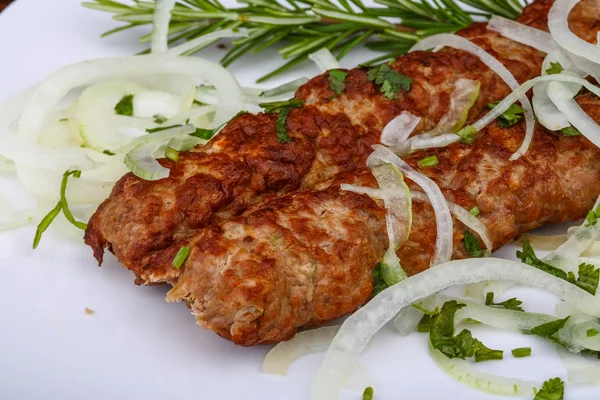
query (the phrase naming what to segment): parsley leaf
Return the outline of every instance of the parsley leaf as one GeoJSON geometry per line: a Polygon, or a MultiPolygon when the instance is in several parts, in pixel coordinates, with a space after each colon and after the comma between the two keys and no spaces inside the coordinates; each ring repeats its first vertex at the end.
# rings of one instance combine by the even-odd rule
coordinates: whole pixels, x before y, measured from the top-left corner
{"type": "Polygon", "coordinates": [[[167,121],[168,119],[165,117],[161,116],[157,114],[153,116],[154,120],[154,123],[159,124],[161,124],[167,121]]]}
{"type": "Polygon", "coordinates": [[[562,270],[542,261],[537,258],[533,249],[530,244],[529,240],[526,237],[523,241],[523,251],[517,251],[516,255],[523,263],[527,264],[551,274],[552,275],[565,280],[569,280],[567,274],[562,270]]]}
{"type": "Polygon", "coordinates": [[[417,328],[418,332],[430,332],[431,322],[431,316],[428,314],[424,314],[420,322],[419,323],[417,328]]]}
{"type": "Polygon", "coordinates": [[[469,212],[471,214],[476,217],[480,214],[480,210],[478,206],[476,206],[472,208],[469,212]]]}
{"type": "Polygon", "coordinates": [[[116,114],[118,115],[129,116],[133,116],[134,110],[133,103],[134,95],[126,95],[122,97],[122,98],[116,105],[114,108],[116,114]]]}
{"type": "Polygon", "coordinates": [[[208,140],[209,140],[218,132],[221,127],[221,126],[214,129],[195,128],[197,130],[189,135],[192,136],[203,139],[208,140]]]}
{"type": "MultiPolygon", "coordinates": [[[[513,126],[521,120],[525,110],[517,104],[514,103],[496,119],[501,127],[506,128],[513,126]]],[[[499,101],[491,103],[486,106],[487,108],[492,109],[497,106],[500,102],[499,101]]]]}
{"type": "Polygon", "coordinates": [[[409,91],[413,81],[412,79],[401,74],[385,64],[381,64],[381,65],[370,68],[367,74],[367,80],[372,81],[381,86],[380,90],[387,99],[394,99],[396,93],[402,90],[409,91]]]}
{"type": "Polygon", "coordinates": [[[175,125],[162,127],[159,127],[146,129],[146,132],[150,134],[162,131],[173,128],[183,126],[180,124],[175,125]]]}
{"type": "Polygon", "coordinates": [[[476,352],[475,357],[475,362],[480,362],[492,360],[499,360],[503,359],[503,350],[493,350],[488,348],[482,344],[481,345],[480,349],[476,352]]]}
{"type": "Polygon", "coordinates": [[[436,155],[435,155],[419,160],[418,163],[419,168],[430,167],[431,167],[435,166],[439,164],[439,161],[436,155]]]}
{"type": "Polygon", "coordinates": [[[366,387],[363,393],[362,400],[373,400],[374,393],[374,389],[371,387],[366,387]]]}
{"type": "Polygon", "coordinates": [[[329,71],[329,80],[330,88],[338,95],[342,93],[346,87],[344,81],[348,73],[344,71],[337,69],[333,69],[329,71]]]}
{"type": "Polygon", "coordinates": [[[597,336],[600,332],[598,330],[591,328],[587,330],[587,337],[593,337],[597,336]]]}
{"type": "Polygon", "coordinates": [[[467,125],[461,129],[457,132],[455,133],[461,138],[461,142],[468,144],[472,144],[478,131],[472,126],[471,125],[467,125]]]}
{"type": "Polygon", "coordinates": [[[541,390],[537,392],[534,400],[564,400],[564,382],[559,378],[553,378],[543,383],[541,390]]]}
{"type": "Polygon", "coordinates": [[[600,278],[600,269],[595,269],[594,265],[585,263],[581,263],[578,268],[578,275],[577,280],[573,283],[582,289],[595,296],[597,290],[600,278]]]}
{"type": "Polygon", "coordinates": [[[537,335],[538,336],[556,341],[558,341],[555,336],[558,331],[563,328],[570,317],[570,316],[564,319],[560,319],[543,324],[538,326],[531,329],[528,333],[537,335]]]}
{"type": "Polygon", "coordinates": [[[484,257],[486,253],[485,249],[482,249],[479,242],[475,237],[475,236],[468,231],[465,231],[463,239],[461,241],[463,242],[466,249],[470,256],[474,258],[479,258],[484,257]]]}
{"type": "Polygon", "coordinates": [[[561,131],[563,135],[563,136],[568,137],[579,136],[583,135],[578,130],[571,126],[567,126],[569,127],[562,128],[561,131]]]}
{"type": "Polygon", "coordinates": [[[550,62],[550,66],[547,70],[546,68],[546,72],[548,75],[559,74],[563,71],[565,70],[559,62],[550,62]]]}
{"type": "Polygon", "coordinates": [[[487,306],[499,308],[503,308],[511,310],[519,311],[523,312],[524,311],[521,306],[522,302],[516,298],[512,298],[503,302],[497,303],[494,302],[494,293],[489,291],[486,295],[485,305],[487,306]]]}
{"type": "Polygon", "coordinates": [[[529,347],[526,347],[522,348],[516,348],[511,351],[512,355],[516,358],[518,358],[527,357],[531,355],[532,349],[529,347]]]}
{"type": "Polygon", "coordinates": [[[372,296],[376,296],[378,294],[382,291],[388,288],[389,286],[385,281],[383,275],[382,266],[383,268],[383,262],[378,262],[372,272],[373,278],[373,287],[372,296]]]}
{"type": "Polygon", "coordinates": [[[288,115],[293,109],[302,107],[304,101],[297,99],[291,99],[286,101],[273,102],[269,103],[262,103],[258,105],[263,108],[267,114],[275,113],[279,114],[275,123],[277,138],[280,143],[286,143],[291,140],[288,134],[286,124],[288,115]]]}
{"type": "Polygon", "coordinates": [[[593,209],[589,211],[586,217],[586,222],[585,227],[587,227],[594,226],[597,222],[597,221],[600,217],[600,205],[595,209],[597,210],[593,210],[593,209]]]}

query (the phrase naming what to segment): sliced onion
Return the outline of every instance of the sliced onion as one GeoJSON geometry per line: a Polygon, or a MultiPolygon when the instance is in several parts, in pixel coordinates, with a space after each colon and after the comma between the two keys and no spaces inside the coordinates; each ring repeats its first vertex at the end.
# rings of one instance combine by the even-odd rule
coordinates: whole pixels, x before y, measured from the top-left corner
{"type": "Polygon", "coordinates": [[[537,118],[541,125],[550,130],[557,131],[566,127],[570,126],[568,118],[562,113],[558,109],[551,100],[547,93],[548,88],[546,84],[543,83],[533,86],[533,93],[532,104],[537,118]]]}
{"type": "Polygon", "coordinates": [[[400,311],[394,320],[393,323],[400,336],[407,336],[414,331],[425,314],[420,310],[412,306],[407,306],[400,311]]]}
{"type": "Polygon", "coordinates": [[[532,47],[545,53],[549,53],[554,50],[559,49],[551,34],[546,32],[520,23],[494,14],[487,25],[487,29],[498,32],[503,36],[515,41],[532,47]]]}
{"type": "Polygon", "coordinates": [[[197,127],[203,127],[208,126],[208,119],[206,118],[207,114],[210,114],[215,112],[217,108],[211,105],[203,106],[195,107],[177,114],[162,124],[164,126],[169,126],[186,124],[187,121],[193,125],[197,127]]]}
{"type": "Polygon", "coordinates": [[[423,135],[414,136],[405,142],[397,146],[392,147],[391,150],[396,154],[403,156],[411,153],[415,151],[433,148],[441,148],[460,141],[461,139],[459,136],[453,133],[449,133],[433,137],[430,137],[423,135]]]}
{"type": "Polygon", "coordinates": [[[566,350],[562,346],[557,346],[560,357],[566,369],[568,381],[573,385],[584,384],[589,384],[600,385],[600,361],[593,361],[587,360],[580,354],[575,354],[566,350]]]}
{"type": "Polygon", "coordinates": [[[258,95],[263,98],[263,102],[266,97],[267,98],[284,94],[290,94],[300,87],[309,81],[309,79],[305,77],[301,77],[291,81],[283,84],[271,89],[264,91],[258,95]]]}
{"type": "Polygon", "coordinates": [[[316,64],[319,69],[323,72],[333,69],[337,69],[341,68],[341,67],[338,61],[333,55],[327,48],[322,48],[317,51],[309,54],[309,58],[316,64]]]}
{"type": "Polygon", "coordinates": [[[517,242],[522,243],[524,239],[530,240],[530,243],[534,249],[544,251],[552,251],[567,241],[567,235],[545,236],[538,235],[530,233],[523,233],[517,242]]]}
{"type": "Polygon", "coordinates": [[[384,128],[381,135],[380,140],[381,143],[388,146],[395,146],[400,144],[406,140],[414,130],[421,120],[421,118],[407,111],[403,111],[402,113],[390,121],[384,128]]]}
{"type": "Polygon", "coordinates": [[[568,21],[568,17],[570,13],[579,0],[555,0],[550,10],[548,17],[548,27],[555,41],[564,49],[576,55],[589,60],[597,64],[600,64],[600,49],[596,46],[581,39],[570,30],[568,21]]]}
{"type": "Polygon", "coordinates": [[[435,265],[450,260],[453,248],[453,223],[447,203],[441,191],[438,186],[434,181],[422,174],[416,171],[387,148],[380,145],[374,145],[374,150],[367,160],[367,167],[373,168],[384,163],[390,163],[394,165],[403,173],[423,189],[429,198],[435,214],[437,231],[436,240],[436,251],[431,261],[431,265],[435,265]]]}
{"type": "Polygon", "coordinates": [[[473,80],[461,78],[454,83],[454,88],[451,94],[450,101],[450,105],[448,111],[442,117],[433,131],[428,132],[428,135],[435,136],[445,133],[452,132],[456,132],[463,127],[467,119],[469,111],[476,101],[479,95],[481,83],[473,80]]]}
{"type": "Polygon", "coordinates": [[[493,394],[509,396],[530,396],[535,394],[541,385],[534,382],[526,381],[516,378],[510,378],[502,377],[477,370],[476,368],[467,361],[458,358],[450,359],[438,350],[434,349],[429,341],[428,343],[429,353],[436,365],[449,376],[461,383],[473,388],[493,394]]]}
{"type": "Polygon", "coordinates": [[[263,372],[270,374],[286,375],[291,365],[297,360],[306,355],[321,352],[326,350],[339,330],[339,325],[318,328],[297,333],[291,340],[279,343],[267,353],[263,365],[263,372]]]}
{"type": "Polygon", "coordinates": [[[244,37],[248,37],[248,30],[245,28],[240,28],[236,29],[224,29],[211,32],[168,49],[165,54],[169,56],[179,56],[184,54],[207,46],[221,38],[244,37]]]}
{"type": "MultiPolygon", "coordinates": [[[[424,51],[437,46],[450,46],[470,53],[475,55],[486,65],[491,69],[514,91],[520,86],[510,71],[501,63],[495,58],[478,46],[466,39],[456,35],[448,34],[441,34],[428,37],[419,41],[416,45],[411,48],[411,52],[418,50],[424,51]]],[[[520,102],[525,111],[526,127],[526,134],[523,142],[520,148],[511,156],[510,160],[515,160],[522,156],[528,149],[533,137],[535,121],[532,108],[528,98],[524,94],[518,97],[520,102]]],[[[479,131],[482,127],[478,128],[475,123],[474,127],[479,131]]]]}
{"type": "Polygon", "coordinates": [[[314,378],[311,387],[310,400],[328,400],[337,398],[342,384],[349,371],[364,348],[366,344],[379,329],[403,308],[420,299],[427,297],[451,286],[491,280],[504,280],[542,289],[547,291],[595,316],[600,316],[600,300],[576,286],[540,270],[518,262],[493,258],[482,258],[452,261],[410,277],[383,291],[345,321],[332,343],[319,370],[314,378]]]}
{"type": "Polygon", "coordinates": [[[157,0],[153,18],[153,28],[151,36],[151,49],[153,53],[158,53],[165,52],[168,47],[168,37],[169,23],[171,19],[171,12],[175,5],[175,0],[157,0]]]}

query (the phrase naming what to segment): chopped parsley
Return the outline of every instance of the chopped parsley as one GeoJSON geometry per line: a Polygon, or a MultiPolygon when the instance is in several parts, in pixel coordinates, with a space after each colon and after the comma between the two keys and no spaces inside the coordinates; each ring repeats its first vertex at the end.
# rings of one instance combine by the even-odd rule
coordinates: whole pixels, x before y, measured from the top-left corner
{"type": "Polygon", "coordinates": [[[528,333],[537,335],[543,338],[550,339],[558,342],[557,334],[559,330],[563,328],[570,317],[566,317],[565,319],[560,319],[543,324],[538,326],[531,329],[528,333]]]}
{"type": "Polygon", "coordinates": [[[481,246],[479,242],[475,237],[475,236],[468,231],[465,231],[463,239],[461,241],[463,242],[466,249],[470,256],[474,258],[480,258],[485,256],[486,252],[481,246]]]}
{"type": "Polygon", "coordinates": [[[485,305],[488,306],[498,308],[503,308],[511,310],[519,311],[524,312],[523,308],[521,306],[523,302],[516,298],[512,298],[503,302],[497,303],[494,302],[494,293],[489,291],[486,295],[485,305]]]}
{"type": "Polygon", "coordinates": [[[431,167],[435,166],[439,164],[439,161],[436,155],[435,155],[419,160],[418,163],[419,168],[430,167],[431,167]]]}
{"type": "Polygon", "coordinates": [[[538,259],[533,249],[530,244],[528,239],[523,239],[523,251],[517,251],[517,257],[524,263],[544,271],[559,278],[563,279],[577,286],[593,295],[596,293],[600,278],[600,269],[595,269],[593,265],[584,263],[579,265],[578,275],[576,278],[574,273],[570,272],[568,274],[564,271],[538,259]]]}
{"type": "Polygon", "coordinates": [[[177,269],[180,269],[184,263],[186,261],[190,251],[189,247],[184,246],[180,247],[180,248],[172,262],[172,266],[177,269]]]}
{"type": "Polygon", "coordinates": [[[388,99],[394,99],[396,94],[397,93],[402,90],[409,91],[413,81],[412,79],[401,74],[385,64],[381,64],[381,65],[373,67],[368,70],[367,77],[368,81],[374,81],[376,84],[381,85],[380,92],[388,99]]]}
{"type": "Polygon", "coordinates": [[[502,351],[489,349],[481,342],[477,339],[472,337],[471,331],[463,329],[459,334],[455,336],[454,320],[456,312],[465,306],[465,304],[460,304],[453,300],[445,303],[439,312],[431,317],[430,326],[430,341],[433,348],[438,350],[449,358],[459,358],[464,359],[474,357],[476,362],[502,358],[502,351]]]}
{"type": "Polygon", "coordinates": [[[216,127],[218,128],[212,129],[196,128],[196,131],[190,134],[190,136],[192,136],[203,139],[208,140],[209,140],[219,131],[221,127],[216,127]]]}
{"type": "Polygon", "coordinates": [[[587,337],[593,337],[597,336],[600,332],[598,330],[591,328],[587,330],[587,337]]]}
{"type": "Polygon", "coordinates": [[[165,158],[166,158],[174,162],[178,162],[179,160],[179,151],[170,147],[166,147],[168,148],[165,151],[165,158]]]}
{"type": "Polygon", "coordinates": [[[431,316],[428,314],[424,314],[417,327],[418,332],[423,332],[421,333],[430,332],[431,322],[431,316]]]}
{"type": "Polygon", "coordinates": [[[69,120],[69,118],[63,118],[58,121],[60,122],[68,122],[69,120]]]}
{"type": "Polygon", "coordinates": [[[178,125],[173,125],[169,126],[152,128],[146,129],[146,132],[150,134],[162,131],[173,128],[184,126],[180,124],[176,124],[178,125]]]}
{"type": "Polygon", "coordinates": [[[134,110],[133,103],[134,95],[126,95],[122,97],[122,98],[116,105],[114,108],[116,114],[118,115],[129,116],[133,116],[134,110]]]}
{"type": "Polygon", "coordinates": [[[559,378],[553,378],[543,383],[542,387],[537,393],[534,400],[564,400],[564,382],[559,378]]]}
{"type": "Polygon", "coordinates": [[[384,280],[382,268],[383,268],[383,262],[378,262],[372,272],[373,278],[373,287],[372,296],[376,296],[378,294],[382,291],[388,288],[389,286],[384,280]]]}
{"type": "Polygon", "coordinates": [[[366,387],[363,393],[362,400],[373,400],[374,393],[374,389],[371,387],[366,387]]]}
{"type": "Polygon", "coordinates": [[[547,70],[546,68],[546,72],[548,75],[559,74],[563,71],[565,70],[559,62],[550,62],[550,66],[547,70]]]}
{"type": "Polygon", "coordinates": [[[473,207],[469,212],[471,212],[469,213],[476,217],[480,214],[480,210],[478,206],[473,207]]]}
{"type": "Polygon", "coordinates": [[[473,126],[469,125],[467,125],[455,133],[461,138],[461,142],[468,144],[472,144],[478,131],[473,126]]]}
{"type": "Polygon", "coordinates": [[[526,347],[522,348],[518,348],[514,349],[511,351],[512,355],[516,358],[521,358],[530,356],[532,351],[530,347],[526,347]]]}
{"type": "Polygon", "coordinates": [[[111,156],[113,156],[117,154],[109,150],[105,150],[104,149],[103,154],[111,156]]]}
{"type": "MultiPolygon", "coordinates": [[[[513,103],[509,108],[500,115],[497,119],[498,122],[501,127],[506,128],[510,127],[516,124],[521,120],[525,110],[517,104],[513,103]]],[[[497,106],[501,102],[497,101],[489,104],[485,107],[492,109],[497,106]]]]}
{"type": "Polygon", "coordinates": [[[277,138],[280,143],[286,143],[291,140],[288,134],[286,124],[288,115],[293,109],[302,107],[304,101],[297,99],[291,99],[286,101],[273,102],[269,103],[262,103],[258,105],[263,108],[267,114],[275,113],[279,114],[275,123],[277,138]]]}
{"type": "Polygon", "coordinates": [[[567,126],[569,127],[562,128],[561,131],[563,135],[563,136],[568,137],[579,136],[583,135],[577,129],[571,126],[567,126]]]}
{"type": "Polygon", "coordinates": [[[590,210],[586,216],[586,221],[585,227],[587,227],[594,226],[597,222],[600,217],[600,205],[595,209],[597,210],[590,210]]]}
{"type": "Polygon", "coordinates": [[[337,69],[333,69],[329,71],[329,83],[331,90],[335,92],[337,96],[345,90],[346,86],[344,82],[345,79],[348,74],[347,72],[337,69]]]}
{"type": "Polygon", "coordinates": [[[153,117],[154,119],[154,123],[159,124],[161,124],[167,121],[168,119],[162,116],[158,115],[154,115],[153,117]]]}

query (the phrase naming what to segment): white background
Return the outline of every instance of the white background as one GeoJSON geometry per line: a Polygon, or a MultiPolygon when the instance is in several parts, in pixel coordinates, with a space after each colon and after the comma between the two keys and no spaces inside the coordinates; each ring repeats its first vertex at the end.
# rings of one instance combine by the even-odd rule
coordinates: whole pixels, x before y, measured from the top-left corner
{"type": "MultiPolygon", "coordinates": [[[[30,249],[35,227],[29,226],[16,231],[0,233],[0,399],[306,399],[311,378],[323,354],[308,356],[293,365],[287,378],[261,374],[262,359],[270,347],[240,348],[196,326],[193,317],[183,304],[167,304],[164,300],[166,287],[138,287],[133,284],[133,276],[108,255],[102,268],[98,268],[89,248],[82,244],[80,232],[73,231],[75,237],[49,229],[36,252],[30,249]],[[95,315],[86,315],[84,307],[94,309],[95,315]]],[[[136,41],[141,31],[124,33],[100,40],[101,33],[116,26],[109,15],[81,8],[76,0],[19,0],[0,15],[0,103],[63,65],[95,57],[131,54],[143,49],[136,41]]],[[[407,338],[398,338],[391,326],[386,326],[360,361],[375,380],[375,399],[496,399],[455,382],[440,372],[427,355],[425,335],[415,333],[407,338]]],[[[483,363],[480,368],[508,376],[542,381],[555,376],[564,376],[564,371],[552,346],[537,338],[493,330],[475,329],[475,335],[491,348],[505,349],[504,361],[483,363]],[[526,359],[512,359],[510,349],[530,345],[534,355],[526,359]]],[[[230,69],[243,85],[248,85],[280,62],[272,52],[244,58],[230,69]]],[[[509,293],[520,297],[528,311],[553,312],[554,299],[545,293],[520,288],[509,293]]],[[[23,208],[28,201],[18,195],[18,185],[9,176],[0,174],[0,192],[23,208]]],[[[599,399],[600,388],[568,388],[566,399],[599,399]]],[[[304,75],[313,76],[319,71],[313,65],[307,65],[282,77],[280,82],[304,75]]],[[[348,57],[342,64],[348,68],[371,57],[362,52],[348,57]]],[[[225,52],[211,48],[202,55],[216,62],[225,52]]],[[[348,390],[343,398],[360,399],[362,392],[348,390]]],[[[512,257],[517,248],[508,245],[501,254],[512,257]]]]}

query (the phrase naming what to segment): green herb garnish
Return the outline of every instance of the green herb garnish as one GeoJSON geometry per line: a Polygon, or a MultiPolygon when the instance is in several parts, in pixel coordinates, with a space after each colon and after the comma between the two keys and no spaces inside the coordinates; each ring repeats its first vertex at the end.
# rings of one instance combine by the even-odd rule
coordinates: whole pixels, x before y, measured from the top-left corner
{"type": "MultiPolygon", "coordinates": [[[[506,128],[510,127],[516,124],[521,120],[525,110],[517,104],[513,103],[510,107],[499,116],[497,118],[498,123],[501,127],[506,128]]],[[[485,107],[492,109],[497,106],[501,102],[497,101],[489,104],[485,107]]]]}
{"type": "Polygon", "coordinates": [[[413,81],[412,79],[401,74],[385,64],[382,64],[378,66],[370,68],[367,74],[367,78],[369,81],[373,81],[377,84],[382,86],[380,90],[387,99],[394,99],[397,92],[402,91],[400,90],[409,91],[413,81]]]}
{"type": "Polygon", "coordinates": [[[480,214],[480,210],[478,206],[473,207],[469,212],[471,212],[469,213],[476,217],[480,214]]]}
{"type": "Polygon", "coordinates": [[[59,201],[56,205],[41,221],[38,225],[36,231],[33,242],[33,249],[37,248],[41,239],[42,234],[46,231],[49,226],[60,212],[62,208],[62,203],[59,201]]]}
{"type": "Polygon", "coordinates": [[[560,74],[564,69],[560,63],[558,62],[550,62],[550,66],[547,70],[546,68],[546,73],[547,75],[560,74]]]}
{"type": "Polygon", "coordinates": [[[475,236],[468,231],[465,231],[462,241],[467,251],[471,257],[476,258],[484,257],[486,253],[486,250],[482,248],[479,242],[475,237],[475,236]]]}
{"type": "Polygon", "coordinates": [[[63,118],[58,121],[60,122],[68,122],[69,120],[69,118],[63,118]]]}
{"type": "Polygon", "coordinates": [[[573,283],[582,289],[595,296],[597,290],[600,278],[600,269],[596,269],[592,264],[583,263],[578,266],[578,277],[574,282],[573,279],[574,278],[568,279],[573,283]]]}
{"type": "Polygon", "coordinates": [[[493,350],[488,348],[482,344],[480,349],[475,353],[475,362],[480,362],[492,360],[499,360],[503,359],[503,350],[493,350]]]}
{"type": "Polygon", "coordinates": [[[154,120],[154,123],[159,124],[161,124],[167,121],[168,119],[159,115],[155,115],[153,116],[154,120]]]}
{"type": "Polygon", "coordinates": [[[467,125],[455,133],[461,138],[461,142],[468,144],[472,144],[478,132],[473,126],[469,125],[467,125]]]}
{"type": "Polygon", "coordinates": [[[559,378],[553,378],[543,383],[541,390],[537,392],[534,400],[564,400],[564,382],[559,378]]]}
{"type": "Polygon", "coordinates": [[[172,266],[177,269],[180,269],[186,260],[189,254],[190,250],[188,247],[184,246],[180,247],[180,248],[172,262],[172,266]]]}
{"type": "Polygon", "coordinates": [[[337,96],[342,93],[346,87],[344,81],[348,73],[344,71],[335,69],[329,71],[329,83],[331,90],[335,92],[337,96]]]}
{"type": "Polygon", "coordinates": [[[418,163],[419,168],[430,167],[431,167],[435,166],[439,164],[439,161],[436,155],[435,155],[419,160],[418,163]]]}
{"type": "Polygon", "coordinates": [[[522,302],[516,298],[512,298],[503,302],[497,303],[494,302],[494,293],[489,291],[486,295],[485,305],[487,306],[499,308],[503,308],[511,310],[519,311],[523,312],[524,311],[521,306],[522,302]]]}
{"type": "Polygon", "coordinates": [[[179,160],[179,151],[176,150],[170,147],[167,147],[166,151],[165,149],[165,158],[166,158],[174,162],[178,162],[179,160]]]}
{"type": "Polygon", "coordinates": [[[556,337],[557,332],[564,327],[566,323],[570,317],[566,317],[565,319],[560,319],[543,324],[533,328],[528,333],[537,335],[538,336],[556,341],[558,341],[556,337]]]}
{"type": "Polygon", "coordinates": [[[587,330],[587,337],[593,337],[597,336],[600,332],[598,330],[591,328],[587,330]]]}
{"type": "Polygon", "coordinates": [[[286,101],[273,102],[269,103],[262,103],[258,105],[263,108],[267,114],[275,113],[279,114],[275,123],[277,138],[280,143],[286,143],[291,140],[288,134],[286,124],[288,115],[293,109],[302,107],[304,101],[297,99],[291,99],[286,101]]]}
{"type": "Polygon", "coordinates": [[[578,130],[571,126],[567,126],[569,127],[562,128],[561,131],[563,135],[563,136],[568,137],[581,136],[582,134],[578,130]]]}
{"type": "Polygon", "coordinates": [[[113,156],[117,154],[109,150],[105,150],[104,149],[103,154],[111,156],[113,156]]]}
{"type": "Polygon", "coordinates": [[[371,387],[366,387],[363,393],[362,400],[373,400],[374,393],[374,389],[371,387]]]}
{"type": "Polygon", "coordinates": [[[114,108],[116,114],[118,115],[129,116],[133,116],[134,112],[133,102],[134,96],[135,95],[126,95],[122,97],[122,98],[116,105],[114,108]]]}
{"type": "Polygon", "coordinates": [[[586,222],[585,227],[587,227],[594,226],[600,218],[600,205],[594,210],[590,210],[586,216],[586,222]]]}
{"type": "Polygon", "coordinates": [[[389,286],[384,279],[382,268],[384,263],[380,262],[376,264],[373,270],[373,287],[372,296],[376,296],[378,294],[382,291],[388,288],[389,286]]]}
{"type": "Polygon", "coordinates": [[[527,357],[531,355],[532,349],[529,347],[525,347],[523,348],[518,348],[514,349],[511,351],[512,355],[516,358],[520,358],[527,357]]]}
{"type": "Polygon", "coordinates": [[[418,332],[422,332],[422,333],[426,332],[430,332],[431,322],[431,316],[428,314],[424,314],[417,327],[418,332]]]}

